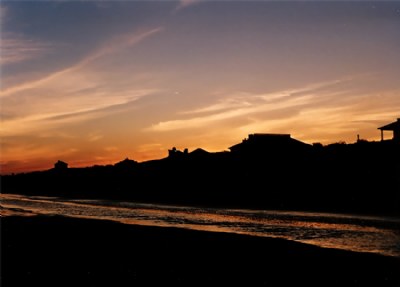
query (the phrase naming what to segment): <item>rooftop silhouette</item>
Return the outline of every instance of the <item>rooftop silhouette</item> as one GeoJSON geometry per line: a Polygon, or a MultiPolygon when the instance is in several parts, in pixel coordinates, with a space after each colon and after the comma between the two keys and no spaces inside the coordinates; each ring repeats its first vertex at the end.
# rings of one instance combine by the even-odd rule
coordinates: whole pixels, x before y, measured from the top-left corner
{"type": "Polygon", "coordinates": [[[99,166],[84,168],[69,168],[67,163],[58,161],[51,170],[6,176],[2,176],[2,193],[9,193],[71,197],[124,199],[150,202],[255,208],[292,209],[344,212],[381,213],[399,214],[400,210],[400,152],[397,129],[398,121],[380,128],[384,130],[393,130],[395,134],[394,139],[374,142],[362,140],[349,144],[339,142],[327,145],[317,144],[310,145],[294,138],[289,134],[251,134],[240,143],[229,147],[230,151],[212,152],[199,148],[192,151],[173,148],[168,151],[168,155],[164,158],[140,163],[127,158],[113,165],[99,166]]]}
{"type": "Polygon", "coordinates": [[[54,165],[54,169],[57,170],[63,170],[68,168],[68,164],[65,162],[58,160],[54,165]]]}
{"type": "Polygon", "coordinates": [[[255,153],[263,153],[267,151],[286,150],[286,151],[293,150],[303,149],[309,147],[309,145],[296,139],[292,138],[290,134],[280,134],[258,133],[250,134],[247,139],[245,139],[240,143],[229,147],[230,151],[236,153],[248,152],[255,153]]]}
{"type": "Polygon", "coordinates": [[[381,139],[383,142],[384,138],[384,131],[393,131],[393,136],[392,140],[398,142],[400,142],[400,118],[398,118],[397,121],[394,122],[378,128],[379,129],[381,130],[381,139]]]}

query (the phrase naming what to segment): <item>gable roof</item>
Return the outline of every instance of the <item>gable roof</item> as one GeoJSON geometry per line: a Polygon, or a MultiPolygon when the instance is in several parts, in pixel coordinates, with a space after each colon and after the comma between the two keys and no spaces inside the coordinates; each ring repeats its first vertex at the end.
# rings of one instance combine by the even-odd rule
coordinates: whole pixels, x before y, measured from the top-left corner
{"type": "Polygon", "coordinates": [[[396,130],[400,130],[400,118],[398,118],[397,121],[386,125],[378,128],[378,129],[383,130],[389,130],[393,131],[396,130]]]}
{"type": "Polygon", "coordinates": [[[189,153],[192,155],[200,155],[209,154],[209,152],[201,148],[198,148],[189,153]]]}
{"type": "Polygon", "coordinates": [[[265,147],[263,148],[272,147],[292,147],[309,146],[309,145],[293,138],[291,138],[290,134],[259,134],[249,134],[248,139],[245,139],[241,142],[228,148],[231,150],[236,150],[239,148],[258,148],[265,147]]]}

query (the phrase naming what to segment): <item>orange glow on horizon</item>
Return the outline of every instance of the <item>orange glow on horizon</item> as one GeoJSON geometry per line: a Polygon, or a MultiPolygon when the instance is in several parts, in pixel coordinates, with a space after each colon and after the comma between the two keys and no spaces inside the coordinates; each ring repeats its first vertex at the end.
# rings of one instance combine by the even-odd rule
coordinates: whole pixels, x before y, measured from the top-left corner
{"type": "Polygon", "coordinates": [[[95,1],[72,4],[86,6],[77,14],[68,8],[70,1],[33,9],[32,3],[4,1],[0,4],[1,47],[0,128],[0,174],[48,169],[59,159],[74,167],[113,164],[128,157],[139,162],[167,157],[169,148],[190,149],[202,148],[211,152],[224,151],[253,133],[286,133],[303,142],[327,144],[342,141],[353,143],[358,137],[369,141],[380,140],[378,127],[399,117],[400,101],[400,59],[398,51],[399,3],[376,4],[373,9],[364,3],[327,2],[323,3],[306,2],[301,5],[263,1],[228,3],[209,1],[186,0],[178,2],[130,1],[100,5],[95,1]],[[311,16],[318,10],[324,21],[311,16]]]}
{"type": "MultiPolygon", "coordinates": [[[[202,148],[210,152],[216,152],[229,151],[229,147],[235,144],[239,143],[251,133],[263,132],[257,129],[255,132],[249,132],[240,136],[232,136],[233,139],[228,138],[228,141],[224,141],[224,138],[218,138],[214,144],[210,142],[197,145],[196,143],[188,144],[178,143],[167,146],[156,144],[145,145],[145,148],[141,147],[122,150],[117,148],[98,149],[92,158],[80,153],[62,153],[58,156],[46,156],[45,150],[42,151],[44,157],[28,157],[21,154],[9,160],[3,157],[1,159],[0,174],[6,174],[46,170],[53,168],[54,163],[59,159],[68,163],[70,168],[90,167],[96,165],[112,165],[127,158],[140,162],[161,159],[168,156],[168,149],[175,147],[181,150],[188,148],[190,152],[198,148],[202,148]]],[[[295,134],[291,133],[292,137],[310,144],[320,142],[324,145],[341,141],[349,143],[355,143],[357,134],[351,134],[351,138],[339,137],[335,140],[327,141],[321,141],[315,138],[310,137],[310,140],[305,140],[295,134]]],[[[376,135],[366,138],[370,141],[380,141],[379,131],[371,131],[371,133],[376,135]]],[[[364,135],[362,134],[361,138],[365,139],[364,135]]],[[[48,153],[46,154],[51,154],[55,151],[48,153]]],[[[277,130],[273,132],[279,133],[277,130]]],[[[386,137],[389,138],[388,134],[386,137]]]]}

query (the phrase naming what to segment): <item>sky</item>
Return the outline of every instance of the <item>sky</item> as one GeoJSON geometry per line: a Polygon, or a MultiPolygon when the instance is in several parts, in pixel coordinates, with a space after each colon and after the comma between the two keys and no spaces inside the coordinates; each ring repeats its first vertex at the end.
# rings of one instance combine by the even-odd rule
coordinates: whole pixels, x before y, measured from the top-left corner
{"type": "Polygon", "coordinates": [[[163,158],[172,147],[194,149],[200,147],[210,151],[224,151],[252,133],[290,133],[292,137],[308,143],[355,142],[358,133],[363,140],[380,140],[380,133],[376,128],[400,118],[400,2],[294,1],[290,2],[258,1],[203,1],[199,0],[165,1],[60,1],[1,1],[0,6],[0,52],[1,57],[0,106],[0,173],[6,173],[48,169],[58,160],[67,161],[71,167],[112,164],[127,157],[139,161],[163,158]]]}

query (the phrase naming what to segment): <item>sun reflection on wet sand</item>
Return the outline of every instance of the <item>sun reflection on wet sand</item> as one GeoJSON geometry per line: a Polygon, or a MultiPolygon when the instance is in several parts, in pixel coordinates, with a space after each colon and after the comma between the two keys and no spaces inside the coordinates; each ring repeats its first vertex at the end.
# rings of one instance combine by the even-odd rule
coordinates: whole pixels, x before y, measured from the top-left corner
{"type": "Polygon", "coordinates": [[[1,194],[1,215],[6,216],[57,215],[80,218],[107,220],[111,220],[126,224],[184,228],[204,231],[236,233],[257,236],[280,238],[316,245],[321,247],[342,249],[363,252],[370,252],[400,257],[400,219],[379,217],[319,213],[279,211],[241,210],[191,207],[148,204],[101,200],[81,200],[1,194]]]}

